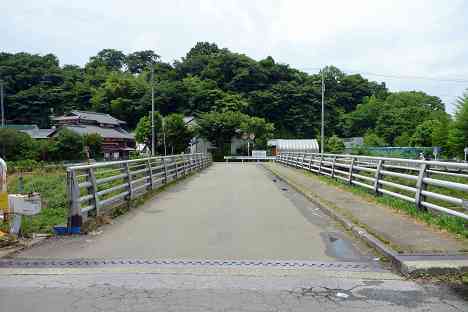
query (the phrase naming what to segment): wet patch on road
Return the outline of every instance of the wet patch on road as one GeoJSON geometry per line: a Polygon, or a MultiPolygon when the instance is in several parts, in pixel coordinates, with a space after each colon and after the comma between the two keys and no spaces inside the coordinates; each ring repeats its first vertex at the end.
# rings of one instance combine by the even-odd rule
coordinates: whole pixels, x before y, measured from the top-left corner
{"type": "Polygon", "coordinates": [[[265,169],[265,174],[268,178],[277,188],[281,190],[283,195],[287,197],[298,210],[306,220],[310,223],[323,228],[324,230],[317,239],[321,239],[325,243],[326,247],[325,253],[329,256],[341,261],[372,261],[375,256],[372,250],[356,239],[345,232],[341,225],[324,212],[317,206],[301,194],[293,189],[286,183],[265,169]]]}

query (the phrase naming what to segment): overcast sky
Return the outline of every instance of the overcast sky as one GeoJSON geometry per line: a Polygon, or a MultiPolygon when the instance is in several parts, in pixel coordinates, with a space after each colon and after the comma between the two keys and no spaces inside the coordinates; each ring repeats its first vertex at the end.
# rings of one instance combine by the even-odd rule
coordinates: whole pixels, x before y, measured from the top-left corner
{"type": "Polygon", "coordinates": [[[421,90],[440,97],[446,103],[448,112],[452,112],[455,99],[468,87],[468,1],[458,0],[443,1],[421,0],[318,1],[270,0],[202,0],[198,1],[118,0],[23,0],[7,1],[0,1],[0,49],[7,52],[53,53],[58,56],[62,64],[85,64],[88,58],[104,48],[120,49],[125,52],[147,49],[155,50],[166,61],[172,61],[181,57],[198,41],[210,41],[236,52],[244,53],[258,60],[270,55],[277,61],[311,72],[325,65],[334,65],[347,72],[362,72],[369,79],[386,82],[390,90],[421,90]],[[408,77],[404,79],[376,76],[368,73],[408,77]],[[435,79],[416,79],[422,77],[435,79]]]}

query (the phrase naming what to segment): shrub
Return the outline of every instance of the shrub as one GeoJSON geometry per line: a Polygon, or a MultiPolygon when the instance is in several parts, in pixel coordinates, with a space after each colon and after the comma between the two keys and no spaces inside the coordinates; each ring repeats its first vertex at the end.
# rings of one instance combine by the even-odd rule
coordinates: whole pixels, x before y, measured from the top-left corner
{"type": "Polygon", "coordinates": [[[84,141],[84,145],[88,147],[89,149],[90,157],[94,159],[101,159],[103,155],[102,149],[102,145],[103,139],[101,135],[96,133],[91,133],[93,134],[88,134],[83,137],[84,141]]]}
{"type": "Polygon", "coordinates": [[[13,162],[8,162],[7,164],[9,173],[20,172],[29,172],[40,167],[41,165],[42,164],[34,160],[28,159],[24,159],[26,160],[21,160],[13,162]]]}
{"type": "Polygon", "coordinates": [[[345,146],[343,140],[339,138],[335,135],[331,136],[333,137],[328,138],[326,143],[325,148],[326,152],[338,154],[343,152],[345,150],[345,146]]]}
{"type": "Polygon", "coordinates": [[[70,130],[66,129],[62,129],[59,133],[51,147],[51,155],[54,160],[80,160],[84,158],[84,140],[82,136],[70,130]]]}
{"type": "Polygon", "coordinates": [[[35,143],[31,137],[27,134],[14,129],[0,129],[0,156],[6,160],[10,161],[14,161],[24,159],[35,159],[37,155],[37,151],[35,143]]]}
{"type": "Polygon", "coordinates": [[[373,147],[381,147],[386,146],[386,143],[384,139],[375,133],[371,131],[368,131],[365,135],[363,139],[364,139],[364,143],[366,146],[373,147]]]}

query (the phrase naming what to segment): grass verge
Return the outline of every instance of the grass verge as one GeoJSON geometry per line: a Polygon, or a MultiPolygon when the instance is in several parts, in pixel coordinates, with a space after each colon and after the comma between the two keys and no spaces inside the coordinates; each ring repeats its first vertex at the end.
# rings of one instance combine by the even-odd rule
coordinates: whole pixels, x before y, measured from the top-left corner
{"type": "MultiPolygon", "coordinates": [[[[24,187],[22,193],[37,192],[41,193],[42,203],[42,210],[38,215],[32,216],[23,216],[22,221],[21,232],[23,236],[28,236],[34,233],[52,233],[54,225],[67,223],[66,194],[66,171],[58,169],[55,170],[36,170],[31,173],[23,174],[24,187]]],[[[20,179],[18,175],[9,176],[8,183],[8,190],[10,194],[20,193],[20,179]]]]}

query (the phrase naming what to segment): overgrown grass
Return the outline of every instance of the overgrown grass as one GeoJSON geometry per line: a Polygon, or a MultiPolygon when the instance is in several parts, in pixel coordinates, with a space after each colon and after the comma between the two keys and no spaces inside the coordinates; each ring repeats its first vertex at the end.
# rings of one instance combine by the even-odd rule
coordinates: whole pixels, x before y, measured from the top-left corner
{"type": "Polygon", "coordinates": [[[375,196],[375,194],[369,190],[357,186],[353,186],[345,183],[340,180],[336,180],[329,177],[315,174],[308,171],[303,171],[308,175],[319,179],[327,184],[335,186],[339,188],[350,192],[366,199],[367,201],[376,203],[390,207],[393,209],[422,221],[438,229],[441,229],[454,234],[459,238],[468,239],[468,221],[457,217],[441,214],[439,214],[428,211],[417,209],[414,204],[386,195],[375,196]]]}
{"type": "MultiPolygon", "coordinates": [[[[22,234],[27,236],[33,233],[53,233],[53,225],[63,224],[67,222],[67,217],[68,213],[67,209],[66,186],[66,174],[64,170],[36,170],[31,173],[23,174],[24,185],[24,189],[23,193],[33,192],[33,191],[41,193],[42,203],[42,209],[40,214],[31,217],[27,216],[22,218],[22,225],[21,230],[22,234]]],[[[8,187],[9,193],[20,193],[19,175],[9,176],[8,183],[8,187]]]]}

